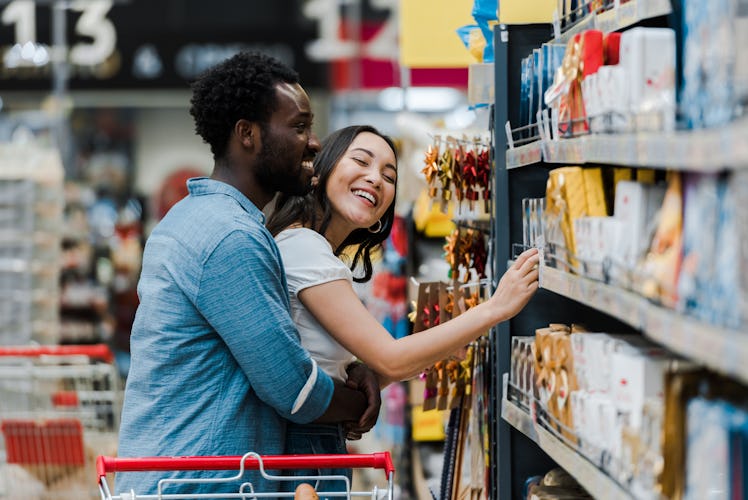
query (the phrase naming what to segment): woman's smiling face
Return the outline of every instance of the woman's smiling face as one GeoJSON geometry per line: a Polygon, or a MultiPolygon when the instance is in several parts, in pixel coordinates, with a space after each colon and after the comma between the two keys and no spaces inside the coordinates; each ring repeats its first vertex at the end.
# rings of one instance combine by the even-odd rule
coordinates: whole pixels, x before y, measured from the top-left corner
{"type": "Polygon", "coordinates": [[[371,132],[362,132],[356,136],[333,170],[326,184],[326,193],[332,209],[331,223],[329,228],[338,237],[345,236],[355,229],[368,228],[376,224],[394,201],[397,178],[397,169],[395,153],[383,138],[371,132]]]}

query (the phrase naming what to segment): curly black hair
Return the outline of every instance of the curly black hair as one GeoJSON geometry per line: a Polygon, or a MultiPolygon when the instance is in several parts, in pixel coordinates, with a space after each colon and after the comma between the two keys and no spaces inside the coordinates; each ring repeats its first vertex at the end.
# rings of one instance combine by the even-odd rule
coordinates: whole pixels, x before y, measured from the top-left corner
{"type": "Polygon", "coordinates": [[[275,86],[278,82],[299,83],[298,73],[280,61],[270,56],[257,52],[241,52],[206,70],[191,84],[192,92],[190,114],[194,117],[196,131],[210,147],[215,159],[221,158],[225,155],[232,128],[239,119],[243,119],[264,124],[268,122],[276,104],[275,86]]]}
{"type": "MultiPolygon", "coordinates": [[[[332,207],[326,192],[327,183],[333,171],[351,144],[360,133],[369,132],[381,137],[393,151],[397,162],[397,148],[390,137],[379,132],[376,128],[366,125],[352,125],[340,129],[332,133],[323,140],[321,151],[314,160],[315,173],[318,177],[318,184],[312,192],[303,196],[281,194],[276,200],[275,210],[266,221],[266,226],[273,236],[295,223],[300,223],[315,230],[323,235],[330,224],[332,213],[332,207]]],[[[351,232],[341,244],[334,251],[335,255],[340,255],[348,248],[356,249],[349,267],[354,272],[359,265],[363,268],[363,275],[353,277],[353,281],[361,283],[369,281],[373,275],[372,252],[381,248],[382,244],[388,237],[392,229],[395,217],[395,198],[380,220],[381,224],[378,231],[373,233],[366,229],[357,229],[351,232]]]]}

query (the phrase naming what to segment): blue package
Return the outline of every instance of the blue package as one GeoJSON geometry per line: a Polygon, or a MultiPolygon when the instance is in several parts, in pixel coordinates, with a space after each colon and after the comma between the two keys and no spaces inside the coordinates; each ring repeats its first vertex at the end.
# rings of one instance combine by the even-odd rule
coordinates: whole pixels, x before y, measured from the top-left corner
{"type": "Polygon", "coordinates": [[[713,127],[727,123],[732,119],[737,102],[734,78],[737,55],[735,24],[731,21],[738,16],[738,8],[736,0],[711,0],[707,2],[700,0],[683,0],[683,60],[681,100],[681,108],[687,125],[691,128],[713,127]]]}
{"type": "Polygon", "coordinates": [[[532,58],[533,66],[533,103],[530,112],[530,123],[535,123],[537,120],[537,112],[542,110],[542,97],[543,93],[542,78],[542,53],[541,49],[537,48],[533,50],[532,58]]]}
{"type": "MultiPolygon", "coordinates": [[[[526,125],[525,120],[528,114],[528,91],[529,87],[528,76],[528,59],[526,58],[521,60],[520,85],[519,121],[518,125],[512,125],[515,127],[522,127],[526,125]]],[[[521,137],[524,137],[524,134],[520,134],[521,137]]]]}
{"type": "Polygon", "coordinates": [[[685,174],[683,182],[683,257],[678,282],[679,310],[709,323],[715,323],[711,294],[714,281],[717,232],[719,213],[719,177],[714,174],[685,174]]]}
{"type": "Polygon", "coordinates": [[[483,63],[494,63],[493,30],[491,24],[492,21],[497,21],[498,5],[498,0],[475,0],[473,5],[472,16],[481,30],[486,41],[486,46],[484,50],[483,59],[483,63]]]}
{"type": "MultiPolygon", "coordinates": [[[[531,54],[527,59],[528,83],[528,107],[527,107],[525,120],[527,125],[534,123],[534,115],[533,110],[535,106],[535,96],[536,92],[535,79],[535,69],[533,57],[531,54]]],[[[528,129],[527,136],[529,137],[532,133],[528,129]]]]}

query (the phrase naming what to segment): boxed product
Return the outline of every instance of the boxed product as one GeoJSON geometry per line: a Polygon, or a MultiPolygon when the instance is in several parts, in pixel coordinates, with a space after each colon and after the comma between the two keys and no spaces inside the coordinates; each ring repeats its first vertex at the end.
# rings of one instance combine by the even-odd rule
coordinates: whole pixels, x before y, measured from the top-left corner
{"type": "Polygon", "coordinates": [[[534,386],[534,361],[531,346],[535,339],[535,336],[513,336],[512,341],[511,369],[509,378],[511,387],[509,391],[510,399],[515,398],[521,403],[528,407],[534,396],[533,388],[534,386]]]}
{"type": "Polygon", "coordinates": [[[601,170],[595,168],[585,169],[578,167],[570,166],[551,170],[547,183],[546,194],[546,208],[545,213],[547,226],[546,239],[548,243],[562,246],[557,248],[561,261],[570,263],[576,267],[576,255],[577,251],[574,232],[574,220],[586,216],[605,216],[607,212],[603,187],[601,170]],[[566,250],[565,255],[560,249],[566,250]]]}
{"type": "Polygon", "coordinates": [[[668,176],[668,186],[660,209],[657,214],[656,221],[656,227],[651,244],[640,268],[634,287],[644,296],[672,308],[677,304],[677,281],[681,261],[682,241],[682,225],[683,199],[680,174],[672,171],[668,176]]]}
{"type": "Polygon", "coordinates": [[[681,96],[684,114],[688,125],[692,128],[714,127],[726,123],[732,119],[738,100],[739,92],[744,93],[748,87],[748,81],[740,79],[748,74],[748,59],[740,43],[745,41],[746,7],[745,0],[711,0],[707,2],[696,0],[684,0],[683,5],[684,18],[683,37],[683,82],[681,96]]]}
{"type": "Polygon", "coordinates": [[[664,397],[664,380],[671,357],[663,352],[645,352],[628,345],[619,344],[618,348],[611,356],[612,396],[618,413],[623,420],[623,425],[638,430],[641,426],[645,401],[650,397],[661,401],[664,397]]]}
{"type": "Polygon", "coordinates": [[[712,288],[716,282],[715,273],[715,258],[717,251],[717,233],[720,205],[720,183],[719,176],[714,174],[685,174],[683,191],[684,201],[683,228],[683,254],[680,274],[678,280],[678,310],[693,315],[706,322],[717,323],[718,319],[714,315],[712,288]]]}
{"type": "Polygon", "coordinates": [[[748,198],[748,172],[742,170],[733,172],[720,186],[718,221],[714,262],[713,285],[711,292],[712,316],[720,324],[729,328],[739,329],[748,323],[748,207],[745,202],[748,198]]]}
{"type": "Polygon", "coordinates": [[[616,253],[611,256],[616,264],[622,265],[626,269],[633,270],[646,251],[650,240],[650,236],[655,229],[653,222],[655,213],[660,209],[665,193],[665,187],[660,185],[649,185],[631,181],[619,181],[616,186],[614,206],[614,215],[622,224],[621,232],[628,236],[623,240],[616,253]]]}
{"type": "Polygon", "coordinates": [[[668,28],[646,28],[638,27],[626,31],[622,34],[620,44],[620,65],[625,68],[629,90],[629,108],[634,118],[635,128],[639,131],[673,131],[675,127],[676,98],[675,91],[675,35],[673,30],[668,28]]]}

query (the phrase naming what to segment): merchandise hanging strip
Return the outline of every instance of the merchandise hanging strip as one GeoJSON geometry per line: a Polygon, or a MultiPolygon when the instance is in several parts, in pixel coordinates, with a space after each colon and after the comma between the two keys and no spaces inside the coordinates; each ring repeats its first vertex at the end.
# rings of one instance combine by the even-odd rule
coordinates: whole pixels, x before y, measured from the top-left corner
{"type": "Polygon", "coordinates": [[[479,222],[481,221],[469,220],[454,219],[453,221],[456,226],[461,229],[469,229],[483,233],[487,235],[490,234],[491,229],[488,226],[488,221],[486,221],[487,227],[482,227],[475,223],[479,222]]]}
{"type": "Polygon", "coordinates": [[[476,135],[471,139],[465,138],[464,133],[462,138],[458,138],[451,134],[447,134],[445,138],[440,134],[433,134],[429,133],[428,136],[434,145],[458,145],[488,148],[490,148],[490,141],[488,138],[481,135],[476,135]]]}
{"type": "Polygon", "coordinates": [[[449,285],[446,288],[447,291],[453,291],[455,288],[455,286],[460,290],[468,288],[481,287],[486,287],[487,285],[491,285],[491,280],[487,279],[480,279],[480,280],[462,284],[458,285],[449,285]]]}
{"type": "Polygon", "coordinates": [[[445,252],[445,258],[450,267],[449,278],[454,281],[461,281],[466,283],[480,279],[486,278],[487,264],[489,253],[489,246],[485,232],[457,227],[447,238],[443,248],[445,252]]]}
{"type": "MultiPolygon", "coordinates": [[[[472,281],[467,283],[463,283],[458,285],[445,285],[445,291],[454,291],[456,288],[461,290],[469,288],[480,287],[484,287],[492,284],[491,280],[486,278],[487,279],[481,279],[477,281],[472,281]]],[[[410,279],[412,284],[416,287],[427,282],[422,282],[418,281],[415,277],[411,276],[410,279]]]]}

